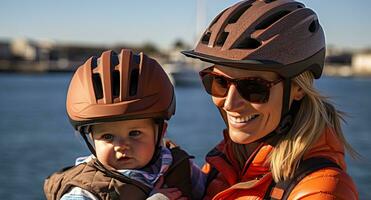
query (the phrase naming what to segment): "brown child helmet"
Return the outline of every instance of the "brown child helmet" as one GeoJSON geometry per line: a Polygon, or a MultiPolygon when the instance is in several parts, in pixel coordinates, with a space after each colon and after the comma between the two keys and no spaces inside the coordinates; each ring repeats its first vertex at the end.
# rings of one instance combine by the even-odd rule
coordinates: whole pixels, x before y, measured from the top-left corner
{"type": "Polygon", "coordinates": [[[82,126],[102,122],[146,118],[151,118],[167,120],[171,118],[175,111],[175,97],[173,87],[167,75],[159,64],[153,59],[142,53],[138,55],[127,49],[122,49],[119,55],[110,50],[103,52],[100,58],[93,57],[89,58],[83,65],[79,67],[73,76],[69,86],[66,103],[67,113],[71,123],[77,131],[82,126]]]}
{"type": "Polygon", "coordinates": [[[316,79],[320,77],[323,69],[325,52],[325,38],[323,30],[318,21],[317,15],[311,9],[307,8],[301,3],[291,0],[247,0],[238,3],[226,9],[217,16],[206,30],[194,50],[181,52],[187,56],[196,58],[216,64],[233,67],[252,70],[272,71],[277,73],[284,78],[291,78],[296,76],[305,71],[310,70],[316,79]]]}

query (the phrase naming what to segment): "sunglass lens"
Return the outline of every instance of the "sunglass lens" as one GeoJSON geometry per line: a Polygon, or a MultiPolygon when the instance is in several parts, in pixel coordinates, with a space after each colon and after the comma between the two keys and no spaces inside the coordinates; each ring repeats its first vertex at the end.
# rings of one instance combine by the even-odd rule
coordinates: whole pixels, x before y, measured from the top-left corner
{"type": "Polygon", "coordinates": [[[207,74],[202,77],[202,81],[206,91],[211,95],[217,97],[223,97],[225,96],[227,91],[228,91],[228,83],[224,78],[210,74],[207,74]]]}
{"type": "Polygon", "coordinates": [[[237,84],[238,90],[241,96],[250,102],[255,103],[264,103],[268,101],[269,95],[269,89],[266,85],[259,82],[260,81],[252,80],[239,80],[237,84]]]}

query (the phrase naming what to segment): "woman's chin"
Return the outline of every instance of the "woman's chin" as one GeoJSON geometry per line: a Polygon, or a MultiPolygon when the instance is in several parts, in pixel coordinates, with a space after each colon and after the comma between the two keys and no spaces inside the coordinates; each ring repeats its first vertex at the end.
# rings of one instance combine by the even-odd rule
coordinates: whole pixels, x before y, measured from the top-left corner
{"type": "Polygon", "coordinates": [[[230,130],[229,133],[229,135],[232,141],[239,144],[248,144],[254,141],[255,139],[254,135],[240,131],[236,130],[230,130]]]}

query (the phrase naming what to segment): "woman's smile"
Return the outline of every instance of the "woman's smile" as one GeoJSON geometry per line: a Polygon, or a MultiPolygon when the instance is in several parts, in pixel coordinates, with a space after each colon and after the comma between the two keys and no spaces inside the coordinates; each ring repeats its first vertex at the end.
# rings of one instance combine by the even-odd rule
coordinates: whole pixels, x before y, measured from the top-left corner
{"type": "Polygon", "coordinates": [[[253,115],[244,116],[240,116],[240,117],[228,115],[228,119],[232,121],[230,122],[237,123],[235,124],[240,123],[246,123],[252,121],[258,117],[260,115],[256,114],[251,114],[253,115]]]}
{"type": "Polygon", "coordinates": [[[228,119],[230,126],[236,129],[240,129],[244,127],[253,125],[253,124],[259,116],[258,114],[253,114],[246,116],[235,116],[227,114],[228,115],[228,119]]]}

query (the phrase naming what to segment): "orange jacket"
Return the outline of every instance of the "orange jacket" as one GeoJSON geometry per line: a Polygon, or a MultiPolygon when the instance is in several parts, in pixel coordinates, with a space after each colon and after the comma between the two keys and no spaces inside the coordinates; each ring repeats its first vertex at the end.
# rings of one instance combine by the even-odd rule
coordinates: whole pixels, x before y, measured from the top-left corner
{"type": "MultiPolygon", "coordinates": [[[[273,147],[267,144],[263,143],[257,148],[257,152],[255,157],[250,157],[247,162],[252,162],[246,170],[240,170],[237,166],[230,149],[225,141],[230,139],[225,131],[224,139],[216,148],[213,153],[209,153],[206,159],[207,162],[202,169],[206,173],[210,172],[211,166],[215,167],[219,172],[213,180],[209,184],[207,188],[205,199],[252,199],[257,200],[263,198],[272,180],[272,176],[269,168],[269,164],[266,162],[267,158],[273,147]]],[[[324,157],[338,164],[343,170],[336,168],[327,168],[321,169],[310,174],[303,178],[294,188],[289,196],[289,200],[305,199],[306,200],[322,200],[345,199],[349,200],[358,199],[358,194],[355,185],[352,180],[345,171],[346,167],[344,160],[344,148],[334,133],[330,130],[326,130],[319,139],[308,152],[304,155],[304,159],[312,157],[324,157]]]]}

